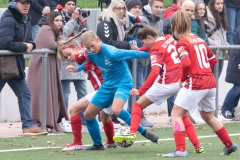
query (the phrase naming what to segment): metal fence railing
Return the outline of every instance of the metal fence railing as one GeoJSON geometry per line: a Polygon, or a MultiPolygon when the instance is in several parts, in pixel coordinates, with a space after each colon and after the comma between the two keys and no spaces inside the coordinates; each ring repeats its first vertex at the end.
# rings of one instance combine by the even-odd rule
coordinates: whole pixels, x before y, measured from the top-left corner
{"type": "MultiPolygon", "coordinates": [[[[42,129],[46,129],[46,121],[47,103],[47,62],[48,54],[56,54],[56,52],[55,50],[43,49],[37,49],[28,54],[42,54],[42,76],[42,86],[41,93],[42,91],[41,97],[42,101],[41,118],[41,127],[42,129]]],[[[217,57],[220,50],[227,50],[236,49],[240,49],[240,45],[228,45],[224,46],[210,46],[211,49],[215,52],[217,57]]],[[[214,114],[217,118],[218,114],[218,78],[219,72],[218,67],[219,67],[217,62],[215,69],[214,67],[214,74],[216,78],[217,82],[216,99],[216,109],[214,113],[214,114]]],[[[22,52],[17,52],[19,53],[9,51],[7,50],[0,50],[0,55],[13,55],[26,54],[28,53],[22,52]]],[[[133,73],[132,71],[133,77],[134,86],[136,89],[136,74],[137,62],[135,59],[133,62],[133,73]]],[[[133,104],[136,100],[136,98],[134,98],[133,97],[132,102],[133,104]]]]}

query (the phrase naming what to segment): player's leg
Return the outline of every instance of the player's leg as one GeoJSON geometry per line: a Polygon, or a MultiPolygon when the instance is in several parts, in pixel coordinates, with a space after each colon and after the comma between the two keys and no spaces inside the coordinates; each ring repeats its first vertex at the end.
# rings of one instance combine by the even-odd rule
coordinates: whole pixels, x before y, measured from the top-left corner
{"type": "Polygon", "coordinates": [[[234,152],[238,149],[238,145],[232,142],[231,138],[230,138],[228,133],[221,121],[214,117],[215,103],[215,97],[216,89],[210,89],[209,92],[203,99],[199,104],[199,107],[200,113],[205,122],[213,129],[216,134],[220,139],[225,146],[221,155],[229,155],[233,152],[234,152]]]}
{"type": "Polygon", "coordinates": [[[105,134],[107,138],[107,140],[105,144],[104,145],[105,148],[113,148],[117,147],[117,145],[114,141],[113,139],[114,133],[114,125],[111,119],[110,115],[112,114],[111,107],[107,108],[104,108],[101,112],[100,110],[100,115],[102,123],[103,123],[103,127],[105,134]]]}
{"type": "Polygon", "coordinates": [[[199,91],[193,90],[189,90],[185,88],[181,88],[176,98],[174,107],[173,108],[171,117],[172,121],[173,128],[174,132],[174,135],[176,150],[168,154],[164,154],[163,157],[187,157],[188,155],[187,151],[186,150],[185,138],[186,136],[186,129],[183,121],[183,117],[186,116],[187,112],[187,111],[196,109],[192,106],[197,106],[197,105],[207,92],[199,93],[199,91]]]}
{"type": "Polygon", "coordinates": [[[85,111],[89,103],[89,98],[91,99],[95,93],[94,91],[93,93],[89,94],[86,96],[77,101],[77,102],[70,107],[70,118],[72,130],[73,139],[73,143],[69,145],[62,149],[64,151],[81,150],[83,149],[82,140],[82,122],[81,117],[79,113],[85,111]]]}
{"type": "MultiPolygon", "coordinates": [[[[120,86],[115,93],[114,102],[113,100],[112,106],[112,110],[113,114],[114,114],[120,118],[130,126],[131,124],[131,115],[127,111],[123,109],[125,103],[129,97],[130,93],[129,93],[131,88],[128,87],[130,86],[125,85],[127,86],[120,86]]],[[[146,130],[146,129],[141,126],[143,125],[139,125],[138,130],[141,134],[142,135],[146,138],[152,141],[153,142],[157,142],[158,138],[158,137],[156,134],[146,130]]],[[[122,139],[114,136],[114,141],[117,142],[121,142],[122,140],[122,139]]],[[[136,138],[136,136],[135,136],[131,138],[134,138],[129,140],[134,141],[136,138]]]]}

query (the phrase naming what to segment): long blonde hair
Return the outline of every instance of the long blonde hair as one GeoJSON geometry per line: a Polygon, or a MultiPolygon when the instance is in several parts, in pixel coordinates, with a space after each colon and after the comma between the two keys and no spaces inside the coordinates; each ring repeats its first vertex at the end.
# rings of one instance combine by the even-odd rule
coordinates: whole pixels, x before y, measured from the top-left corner
{"type": "Polygon", "coordinates": [[[176,11],[174,15],[172,21],[171,19],[172,34],[177,33],[176,37],[180,39],[181,38],[187,38],[187,40],[191,33],[191,24],[188,16],[187,15],[187,14],[180,10],[179,10],[177,11],[176,11]]]}
{"type": "Polygon", "coordinates": [[[79,46],[76,40],[76,38],[80,36],[85,32],[88,30],[85,28],[80,31],[82,32],[79,32],[76,36],[67,38],[62,40],[58,41],[58,46],[57,55],[59,59],[65,59],[67,58],[63,55],[62,50],[67,47],[76,47],[78,48],[79,46]]]}
{"type": "Polygon", "coordinates": [[[112,18],[117,26],[119,26],[118,18],[114,12],[114,9],[118,3],[122,3],[124,6],[125,7],[124,16],[126,19],[126,24],[125,24],[128,29],[129,25],[129,20],[127,12],[127,8],[125,2],[122,0],[112,0],[108,8],[99,14],[99,20],[105,20],[110,21],[111,17],[112,18]]]}

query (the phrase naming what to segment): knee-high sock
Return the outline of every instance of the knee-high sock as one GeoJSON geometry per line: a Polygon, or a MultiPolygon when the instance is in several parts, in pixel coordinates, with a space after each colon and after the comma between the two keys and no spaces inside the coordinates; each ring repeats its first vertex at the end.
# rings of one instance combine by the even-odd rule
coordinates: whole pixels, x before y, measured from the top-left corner
{"type": "Polygon", "coordinates": [[[187,116],[184,116],[182,119],[185,127],[186,133],[189,139],[193,145],[195,149],[198,149],[199,145],[200,147],[201,145],[197,136],[196,130],[195,129],[192,123],[188,118],[187,116]]]}
{"type": "Polygon", "coordinates": [[[232,146],[232,142],[227,131],[225,127],[223,126],[221,129],[215,132],[222,142],[226,147],[227,148],[231,148],[232,146]]]}
{"type": "Polygon", "coordinates": [[[186,150],[185,139],[186,133],[184,132],[175,131],[174,134],[175,143],[176,147],[176,150],[182,151],[182,152],[186,150]]]}
{"type": "Polygon", "coordinates": [[[102,140],[100,132],[100,129],[97,121],[94,117],[94,119],[87,120],[86,118],[86,121],[87,127],[93,141],[95,146],[103,145],[102,144],[102,140]]]}
{"type": "Polygon", "coordinates": [[[116,143],[113,141],[114,131],[114,126],[111,118],[108,123],[103,123],[103,128],[105,132],[107,138],[107,142],[105,143],[109,144],[116,143]]]}
{"type": "Polygon", "coordinates": [[[141,106],[142,105],[140,105],[136,102],[135,102],[132,109],[131,125],[131,130],[130,128],[131,133],[136,133],[140,123],[142,115],[142,110],[143,110],[141,106]]]}
{"type": "Polygon", "coordinates": [[[82,123],[81,118],[79,114],[76,115],[72,117],[71,116],[70,122],[71,120],[72,133],[73,137],[73,141],[75,144],[79,144],[82,145],[82,132],[81,134],[82,128],[82,123]]]}
{"type": "MultiPolygon", "coordinates": [[[[122,109],[119,114],[118,117],[128,124],[130,127],[131,123],[131,114],[130,116],[129,112],[125,111],[127,110],[122,109]]],[[[141,134],[144,133],[145,129],[146,128],[143,128],[141,124],[140,124],[138,128],[138,130],[141,134]]]]}

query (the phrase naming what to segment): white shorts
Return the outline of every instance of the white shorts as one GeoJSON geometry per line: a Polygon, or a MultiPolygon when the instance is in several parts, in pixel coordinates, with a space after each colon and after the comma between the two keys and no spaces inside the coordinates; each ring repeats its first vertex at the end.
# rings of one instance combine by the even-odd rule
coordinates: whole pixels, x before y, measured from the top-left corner
{"type": "Polygon", "coordinates": [[[153,102],[157,105],[159,105],[169,98],[170,97],[175,94],[179,91],[179,84],[177,83],[165,84],[161,84],[156,82],[146,91],[145,95],[149,100],[153,102]]]}
{"type": "Polygon", "coordinates": [[[182,108],[192,112],[198,107],[198,110],[206,112],[211,112],[215,110],[215,102],[216,88],[201,90],[189,90],[184,87],[180,89],[174,103],[178,106],[182,108]]]}
{"type": "MultiPolygon", "coordinates": [[[[97,91],[95,91],[85,96],[86,100],[87,99],[90,103],[92,99],[93,98],[97,91]]],[[[104,111],[106,114],[111,115],[112,113],[111,106],[107,108],[105,108],[101,111],[104,111]]]]}

